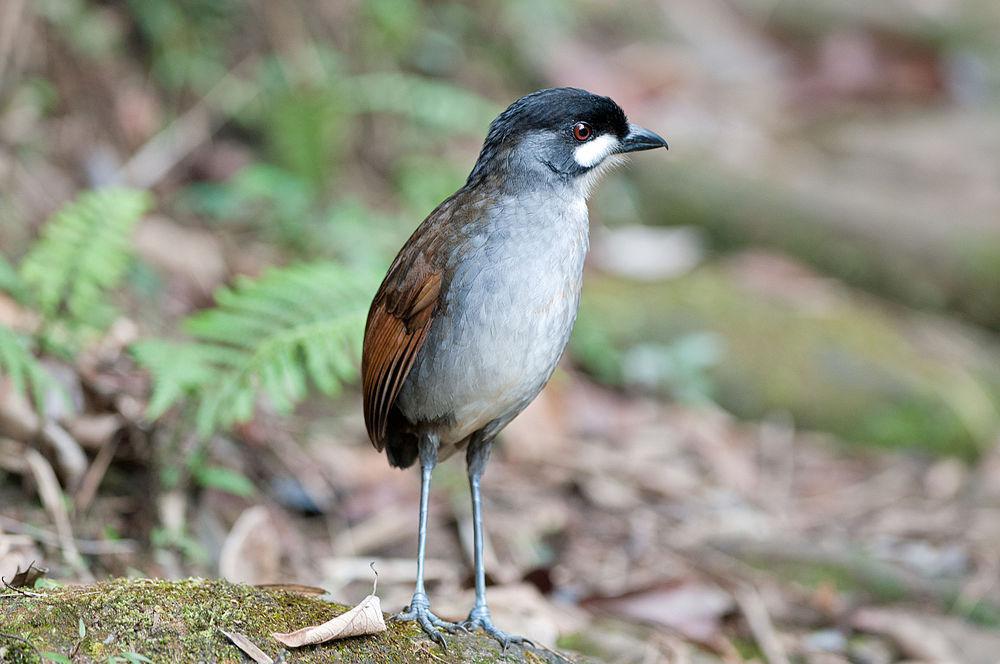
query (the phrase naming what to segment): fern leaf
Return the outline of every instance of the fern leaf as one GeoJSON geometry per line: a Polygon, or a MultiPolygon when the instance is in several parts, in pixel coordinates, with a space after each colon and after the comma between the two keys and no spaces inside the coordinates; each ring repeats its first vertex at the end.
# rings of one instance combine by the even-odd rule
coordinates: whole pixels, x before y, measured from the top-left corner
{"type": "Polygon", "coordinates": [[[158,418],[183,398],[186,394],[210,383],[213,377],[210,354],[202,345],[151,339],[137,342],[132,345],[130,350],[137,361],[151,372],[156,381],[156,387],[147,409],[147,415],[152,419],[158,418]]]}
{"type": "Polygon", "coordinates": [[[0,256],[0,291],[7,293],[17,300],[23,302],[26,297],[26,290],[25,285],[15,269],[4,257],[0,256]]]}
{"type": "Polygon", "coordinates": [[[134,357],[152,373],[154,387],[148,415],[155,418],[188,396],[196,403],[195,425],[201,436],[250,418],[260,398],[264,397],[277,412],[287,413],[315,387],[325,394],[332,394],[356,377],[367,307],[374,281],[366,275],[359,275],[333,263],[313,263],[271,270],[258,280],[242,278],[216,294],[217,307],[191,316],[183,326],[193,340],[182,343],[147,341],[133,346],[134,357]]]}
{"type": "Polygon", "coordinates": [[[45,392],[52,383],[52,379],[30,350],[30,342],[28,338],[4,326],[0,326],[0,375],[8,378],[14,390],[26,397],[30,397],[39,413],[44,411],[45,392]]]}
{"type": "Polygon", "coordinates": [[[21,262],[20,275],[41,313],[49,320],[59,319],[71,325],[101,329],[112,319],[114,310],[107,301],[106,294],[121,282],[131,256],[130,232],[150,204],[150,197],[145,192],[118,188],[110,188],[83,193],[57,213],[45,226],[42,236],[21,262]]]}

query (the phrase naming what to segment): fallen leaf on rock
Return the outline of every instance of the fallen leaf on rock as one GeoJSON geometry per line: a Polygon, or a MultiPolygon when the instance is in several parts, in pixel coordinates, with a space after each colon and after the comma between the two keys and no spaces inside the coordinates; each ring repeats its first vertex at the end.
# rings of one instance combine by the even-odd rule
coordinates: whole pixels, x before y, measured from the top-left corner
{"type": "Polygon", "coordinates": [[[327,641],[357,636],[376,634],[387,630],[379,598],[374,595],[369,595],[359,605],[321,625],[311,626],[289,633],[274,633],[273,637],[288,647],[297,647],[327,642],[327,641]]]}
{"type": "Polygon", "coordinates": [[[14,588],[33,588],[37,580],[42,577],[48,572],[47,568],[36,567],[32,561],[24,571],[18,567],[10,582],[5,585],[14,588]]]}
{"type": "Polygon", "coordinates": [[[264,652],[245,635],[235,632],[228,632],[224,630],[220,630],[228,639],[249,657],[258,664],[273,664],[274,660],[264,652]]]}
{"type": "Polygon", "coordinates": [[[387,627],[381,609],[381,603],[376,594],[377,586],[377,577],[371,594],[364,598],[361,603],[344,613],[320,625],[307,627],[288,633],[273,633],[273,637],[288,647],[298,647],[356,636],[371,635],[386,631],[387,627]]]}

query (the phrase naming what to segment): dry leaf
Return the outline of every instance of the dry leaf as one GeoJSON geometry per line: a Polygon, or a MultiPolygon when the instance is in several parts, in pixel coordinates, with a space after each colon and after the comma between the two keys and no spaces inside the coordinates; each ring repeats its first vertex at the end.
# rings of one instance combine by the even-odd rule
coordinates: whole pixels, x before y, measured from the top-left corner
{"type": "Polygon", "coordinates": [[[344,613],[320,625],[307,627],[290,633],[274,633],[272,637],[289,647],[297,647],[327,642],[327,641],[357,636],[376,634],[387,630],[379,599],[376,595],[377,585],[377,574],[372,593],[363,599],[361,603],[344,613]]]}
{"type": "Polygon", "coordinates": [[[379,598],[373,594],[366,597],[359,605],[321,625],[308,627],[289,633],[276,633],[272,636],[288,647],[297,647],[356,636],[376,634],[387,630],[379,598]]]}
{"type": "Polygon", "coordinates": [[[37,580],[42,577],[48,572],[47,568],[36,567],[32,561],[23,572],[19,567],[9,583],[7,585],[13,588],[33,588],[37,580]]]}
{"type": "Polygon", "coordinates": [[[220,630],[227,638],[255,662],[258,664],[273,664],[274,660],[264,652],[246,636],[240,633],[230,632],[224,630],[220,630]]]}

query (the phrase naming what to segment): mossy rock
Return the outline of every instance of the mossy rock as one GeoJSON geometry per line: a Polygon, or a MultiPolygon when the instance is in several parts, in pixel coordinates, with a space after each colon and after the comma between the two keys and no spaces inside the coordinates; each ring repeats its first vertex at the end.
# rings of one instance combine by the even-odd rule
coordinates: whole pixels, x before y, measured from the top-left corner
{"type": "Polygon", "coordinates": [[[680,279],[657,283],[639,283],[598,275],[588,278],[573,344],[574,354],[586,369],[610,384],[626,381],[623,366],[630,349],[649,344],[667,348],[678,340],[698,333],[715,335],[723,346],[720,358],[696,378],[710,383],[710,396],[729,411],[748,419],[759,419],[777,413],[789,413],[798,426],[833,433],[849,441],[880,446],[914,448],[934,453],[973,457],[993,442],[1000,423],[1000,351],[988,342],[953,325],[935,333],[955,335],[950,345],[974,350],[956,354],[941,351],[940,344],[925,343],[919,330],[928,324],[926,317],[899,311],[865,297],[840,293],[817,307],[803,306],[740,284],[740,276],[722,264],[709,264],[680,279]]]}
{"type": "MultiPolygon", "coordinates": [[[[275,659],[283,647],[270,635],[324,622],[350,607],[280,588],[241,585],[219,580],[192,579],[180,581],[119,579],[88,586],[71,586],[35,591],[30,597],[9,590],[0,597],[0,633],[20,638],[0,637],[0,662],[39,662],[39,654],[53,653],[51,662],[68,658],[75,663],[140,660],[136,654],[154,662],[250,662],[221,632],[240,632],[275,659]]],[[[376,662],[380,663],[521,662],[541,663],[566,660],[544,650],[512,648],[504,655],[495,641],[481,634],[448,635],[446,651],[431,642],[414,623],[390,622],[387,632],[292,650],[285,655],[286,662],[376,662]]]]}

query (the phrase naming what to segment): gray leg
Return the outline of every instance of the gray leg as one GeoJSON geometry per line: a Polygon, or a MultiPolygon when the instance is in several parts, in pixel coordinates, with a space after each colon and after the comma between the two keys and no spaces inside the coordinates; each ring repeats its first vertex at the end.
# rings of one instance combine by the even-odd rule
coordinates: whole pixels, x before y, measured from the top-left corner
{"type": "Polygon", "coordinates": [[[474,536],[475,594],[475,604],[463,626],[470,631],[480,627],[502,645],[504,652],[512,644],[532,643],[527,639],[501,631],[494,626],[486,602],[483,523],[480,489],[480,479],[487,463],[492,445],[492,439],[487,439],[476,434],[470,442],[467,455],[470,489],[472,501],[474,536]]]}
{"type": "Polygon", "coordinates": [[[420,442],[421,484],[418,537],[417,574],[415,590],[410,603],[403,612],[395,616],[395,620],[416,620],[429,637],[444,648],[445,644],[443,637],[437,628],[443,628],[451,634],[463,628],[459,625],[441,619],[429,611],[430,603],[424,587],[424,565],[426,546],[428,504],[431,476],[437,461],[438,440],[431,436],[424,436],[420,442]]]}

